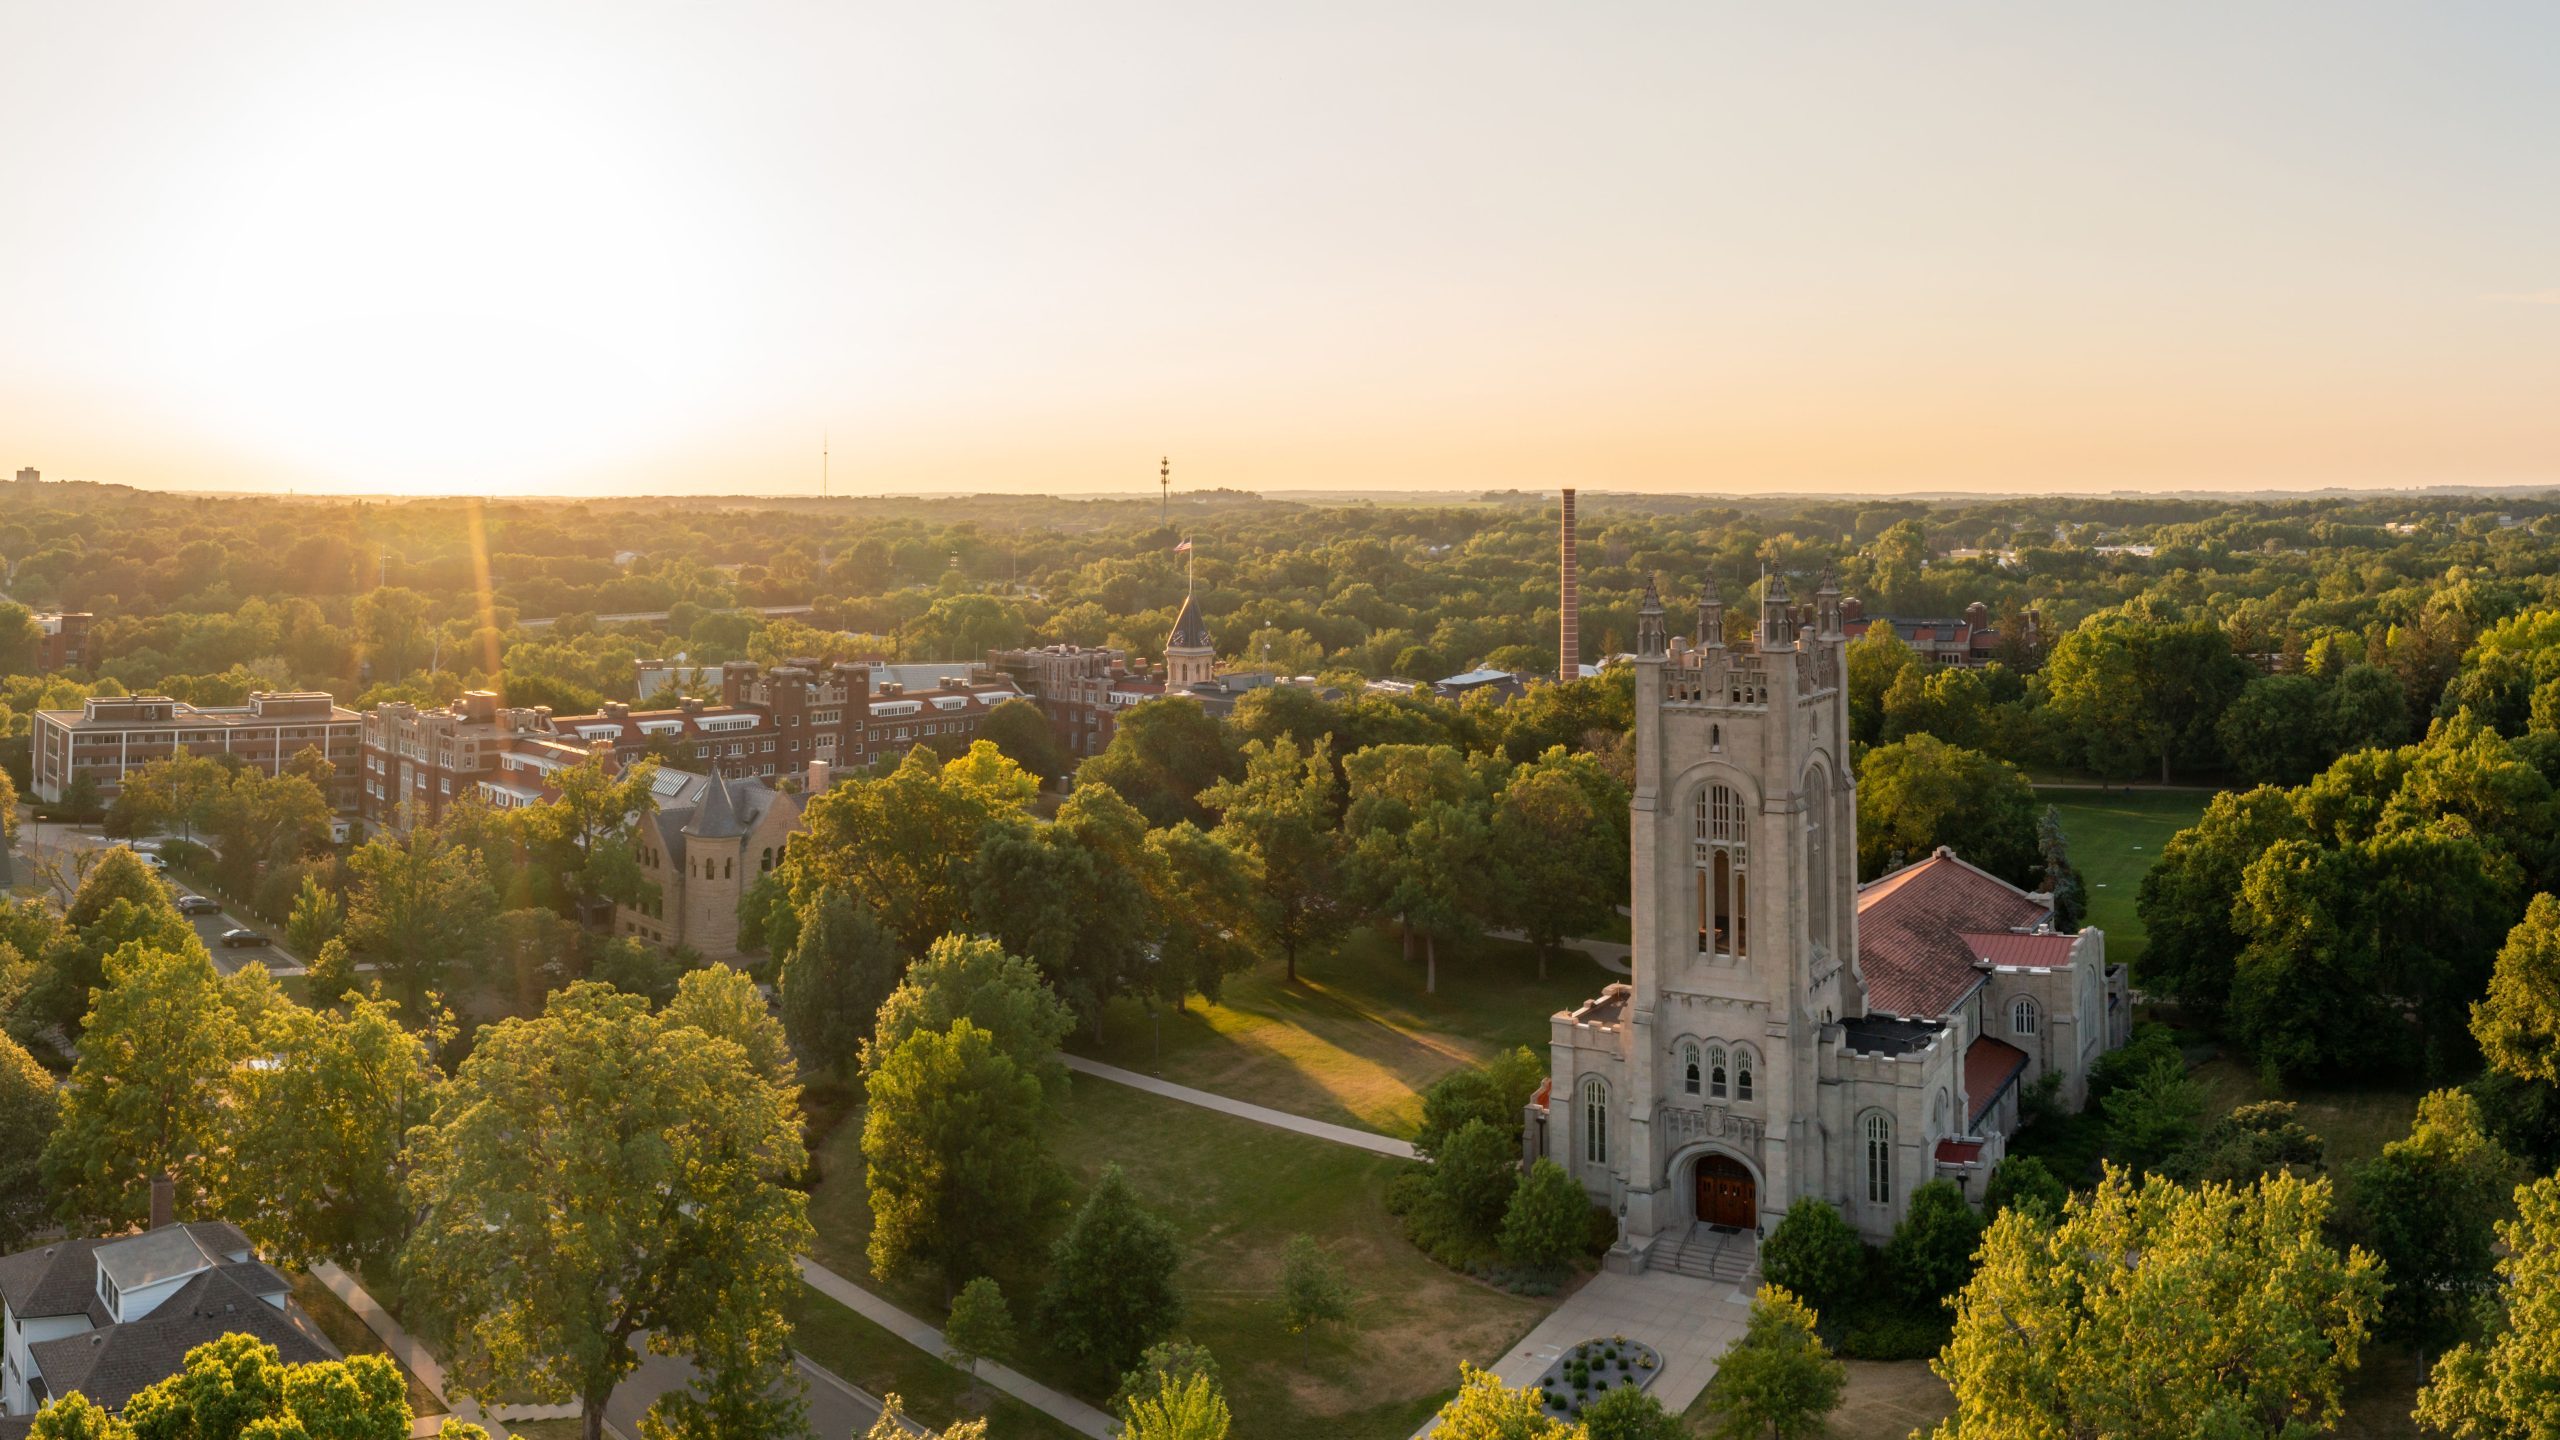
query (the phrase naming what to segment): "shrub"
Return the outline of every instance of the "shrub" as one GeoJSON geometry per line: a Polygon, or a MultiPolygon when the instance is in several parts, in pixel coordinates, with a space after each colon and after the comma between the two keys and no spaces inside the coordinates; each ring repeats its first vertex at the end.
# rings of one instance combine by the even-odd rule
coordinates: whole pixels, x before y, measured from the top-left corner
{"type": "Polygon", "coordinates": [[[1413,1143],[1425,1159],[1438,1160],[1442,1147],[1471,1121],[1481,1120],[1517,1143],[1523,1109],[1545,1074],[1544,1062],[1525,1046],[1500,1056],[1486,1066],[1456,1071],[1436,1082],[1425,1092],[1422,1123],[1413,1143]]]}
{"type": "Polygon", "coordinates": [[[1499,1233],[1502,1255],[1516,1265],[1554,1270],[1571,1264],[1582,1251],[1589,1233],[1589,1215],[1594,1207],[1583,1187],[1552,1159],[1540,1158],[1514,1190],[1499,1233]]]}
{"type": "Polygon", "coordinates": [[[1798,1197],[1761,1249],[1762,1273],[1771,1282],[1802,1297],[1818,1311],[1827,1311],[1862,1282],[1868,1269],[1865,1246],[1837,1209],[1816,1196],[1798,1197]]]}
{"type": "Polygon", "coordinates": [[[1994,1170],[1987,1185],[1984,1208],[1992,1216],[2013,1207],[2048,1220],[2059,1218],[2067,1189],[2041,1158],[2030,1155],[2010,1155],[2003,1159],[1994,1170]]]}
{"type": "Polygon", "coordinates": [[[1134,1400],[1157,1398],[1167,1391],[1180,1389],[1195,1376],[1206,1376],[1213,1386],[1219,1382],[1219,1369],[1211,1352],[1203,1346],[1177,1338],[1148,1345],[1137,1365],[1123,1376],[1108,1408],[1125,1419],[1134,1400]]]}
{"type": "Polygon", "coordinates": [[[1914,1304],[1933,1304],[1956,1292],[1970,1276],[1984,1224],[1953,1180],[1935,1179],[1917,1187],[1912,1194],[1906,1215],[1886,1250],[1886,1262],[1897,1289],[1914,1304]]]}
{"type": "Polygon", "coordinates": [[[1432,1168],[1435,1190],[1451,1217],[1478,1237],[1490,1236],[1501,1221],[1518,1181],[1516,1139],[1480,1119],[1471,1119],[1448,1138],[1432,1168]]]}
{"type": "Polygon", "coordinates": [[[1836,1351],[1843,1357],[1880,1362],[1926,1359],[1935,1356],[1945,1345],[1950,1334],[1950,1322],[1945,1316],[1885,1305],[1849,1317],[1841,1327],[1836,1351]]]}

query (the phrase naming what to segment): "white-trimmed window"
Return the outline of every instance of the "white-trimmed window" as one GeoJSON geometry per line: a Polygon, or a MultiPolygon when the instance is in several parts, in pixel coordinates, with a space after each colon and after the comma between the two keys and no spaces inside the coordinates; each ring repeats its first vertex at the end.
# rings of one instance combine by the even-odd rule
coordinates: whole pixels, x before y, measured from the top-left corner
{"type": "Polygon", "coordinates": [[[1722,1046],[1710,1046],[1707,1052],[1708,1080],[1708,1094],[1709,1098],[1724,1099],[1729,1097],[1729,1079],[1728,1054],[1722,1046]]]}
{"type": "Polygon", "coordinates": [[[1863,1120],[1862,1129],[1865,1143],[1867,1182],[1867,1197],[1870,1203],[1880,1205],[1890,1204],[1892,1197],[1892,1126],[1890,1118],[1882,1112],[1872,1112],[1863,1120]]]}
{"type": "Polygon", "coordinates": [[[1595,1077],[1585,1080],[1583,1087],[1585,1157],[1587,1162],[1595,1165],[1607,1163],[1607,1128],[1608,1088],[1605,1081],[1595,1077]]]}
{"type": "Polygon", "coordinates": [[[1737,1047],[1733,1056],[1733,1097],[1739,1102],[1751,1102],[1755,1097],[1756,1067],[1756,1058],[1751,1050],[1746,1047],[1737,1047]]]}
{"type": "Polygon", "coordinates": [[[1699,1047],[1693,1043],[1686,1046],[1684,1053],[1684,1091],[1690,1095],[1702,1094],[1702,1067],[1699,1047]]]}
{"type": "Polygon", "coordinates": [[[2012,1003],[2010,1017],[2013,1034],[2025,1037],[2032,1037],[2038,1033],[2039,1011],[2036,1002],[2031,997],[2021,996],[2012,1003]]]}

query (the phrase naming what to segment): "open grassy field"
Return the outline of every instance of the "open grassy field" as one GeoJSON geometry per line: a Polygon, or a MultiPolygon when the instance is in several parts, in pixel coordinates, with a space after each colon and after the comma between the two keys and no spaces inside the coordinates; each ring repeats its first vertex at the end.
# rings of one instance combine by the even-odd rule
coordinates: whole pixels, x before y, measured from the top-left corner
{"type": "Polygon", "coordinates": [[[1113,1007],[1100,1039],[1082,1033],[1068,1043],[1081,1054],[1192,1086],[1324,1120],[1410,1137],[1420,1124],[1420,1092],[1443,1074],[1522,1044],[1544,1054],[1551,1013],[1589,999],[1618,977],[1575,953],[1559,954],[1543,981],[1528,946],[1489,939],[1441,947],[1439,992],[1425,994],[1421,964],[1404,960],[1392,929],[1362,929],[1336,951],[1303,959],[1294,985],[1273,965],[1229,979],[1221,1002],[1161,1013],[1161,1063],[1153,1022],[1134,1002],[1113,1007]]]}
{"type": "MultiPolygon", "coordinates": [[[[1459,1360],[1485,1361],[1501,1353],[1552,1304],[1491,1290],[1436,1265],[1406,1242],[1384,1204],[1387,1183],[1403,1162],[1272,1129],[1079,1075],[1058,1115],[1055,1152],[1083,1186],[1107,1164],[1121,1165],[1141,1200],[1176,1226],[1187,1251],[1180,1279],[1191,1311],[1180,1332],[1214,1352],[1236,1413],[1236,1440],[1271,1440],[1315,1434],[1351,1440],[1403,1440],[1454,1390],[1459,1360]],[[1282,1332],[1277,1311],[1278,1273],[1284,1245],[1299,1233],[1313,1234],[1343,1266],[1359,1296],[1352,1325],[1302,1340],[1282,1332]]],[[[811,1202],[819,1260],[938,1323],[945,1311],[940,1284],[927,1276],[872,1277],[864,1253],[869,1226],[856,1122],[842,1126],[821,1145],[824,1178],[811,1202]]],[[[1040,1347],[1014,1360],[1016,1367],[1099,1403],[1108,1396],[1110,1381],[1040,1347]]],[[[811,1355],[865,1388],[894,1387],[900,1379],[854,1353],[837,1362],[805,1340],[811,1355]]],[[[1033,1276],[1000,1276],[1023,1334],[1038,1347],[1033,1276]]]]}
{"type": "Polygon", "coordinates": [[[2058,810],[2071,857],[2087,886],[2089,901],[2088,923],[2105,930],[2109,961],[2139,964],[2145,934],[2135,908],[2140,883],[2164,845],[2177,831],[2195,822],[2212,797],[2204,790],[2141,790],[2112,792],[2054,787],[2037,791],[2038,800],[2058,810]]]}

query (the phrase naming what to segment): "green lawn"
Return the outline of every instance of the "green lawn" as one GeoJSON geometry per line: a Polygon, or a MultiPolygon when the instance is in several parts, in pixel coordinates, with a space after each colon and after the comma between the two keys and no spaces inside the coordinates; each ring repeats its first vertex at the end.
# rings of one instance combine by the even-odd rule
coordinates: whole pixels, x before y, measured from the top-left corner
{"type": "Polygon", "coordinates": [[[2083,877],[2089,899],[2087,922],[2106,932],[2108,961],[2129,964],[2138,961],[2144,945],[2144,930],[2134,908],[2141,882],[2169,838],[2198,819],[2212,797],[2210,791],[2106,791],[2056,788],[2038,791],[2038,799],[2058,810],[2072,861],[2083,877]]]}
{"type": "MultiPolygon", "coordinates": [[[[1054,1152],[1082,1185],[1109,1163],[1119,1163],[1144,1202],[1173,1223],[1186,1244],[1182,1283],[1191,1311],[1180,1331],[1216,1354],[1236,1416],[1236,1440],[1276,1440],[1319,1433],[1342,1440],[1403,1440],[1453,1391],[1460,1359],[1484,1362],[1504,1352],[1553,1302],[1516,1297],[1476,1284],[1431,1262],[1407,1242],[1384,1206],[1386,1184],[1403,1162],[1287,1133],[1079,1075],[1057,1115],[1054,1152]],[[1282,1333],[1275,1308],[1282,1247],[1299,1232],[1316,1235],[1349,1274],[1359,1297],[1352,1326],[1301,1341],[1282,1333]]],[[[811,1201],[818,1259],[936,1322],[944,1312],[940,1283],[926,1277],[872,1278],[864,1254],[870,1220],[861,1187],[858,1123],[847,1123],[820,1145],[824,1178],[811,1201]]],[[[998,1277],[1034,1350],[1015,1359],[1016,1367],[1100,1403],[1110,1382],[1038,1346],[1034,1274],[998,1277]]],[[[869,1388],[895,1387],[897,1378],[848,1355],[845,1378],[869,1388]]]]}
{"type": "Polygon", "coordinates": [[[2274,1098],[2295,1102],[2301,1123],[2324,1140],[2327,1167],[2331,1174],[2342,1176],[2349,1165],[2378,1155],[2386,1142],[2406,1137],[2414,1117],[2419,1092],[2405,1088],[2327,1088],[2304,1086],[2269,1086],[2244,1059],[2225,1052],[2190,1071],[2191,1077],[2205,1088],[2207,1123],[2241,1105],[2274,1098]]]}
{"type": "Polygon", "coordinates": [[[1093,1058],[1305,1116],[1409,1137],[1419,1128],[1421,1091],[1443,1074],[1517,1045],[1545,1053],[1551,1014],[1595,996],[1605,984],[1621,979],[1575,952],[1559,955],[1541,980],[1529,946],[1489,939],[1442,946],[1437,994],[1424,993],[1422,965],[1404,960],[1392,929],[1363,929],[1336,951],[1303,959],[1295,985],[1275,965],[1230,978],[1221,1001],[1161,1014],[1161,1059],[1148,1013],[1133,1002],[1114,1006],[1100,1041],[1081,1033],[1069,1045],[1093,1058]]]}
{"type": "Polygon", "coordinates": [[[804,1287],[793,1316],[795,1346],[812,1361],[876,1395],[896,1394],[908,1416],[939,1430],[965,1418],[987,1417],[991,1440],[1073,1440],[1079,1433],[991,1387],[974,1387],[970,1378],[825,1296],[804,1287]]]}

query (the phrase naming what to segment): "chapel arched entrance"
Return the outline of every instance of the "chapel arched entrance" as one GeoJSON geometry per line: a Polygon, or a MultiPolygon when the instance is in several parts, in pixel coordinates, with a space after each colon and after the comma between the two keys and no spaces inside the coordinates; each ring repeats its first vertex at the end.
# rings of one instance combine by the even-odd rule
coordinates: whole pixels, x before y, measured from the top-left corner
{"type": "Polygon", "coordinates": [[[1703,1223],[1745,1230],[1753,1229],[1758,1222],[1755,1183],[1752,1173],[1739,1159],[1712,1153],[1701,1156],[1693,1166],[1696,1219],[1703,1223]]]}

